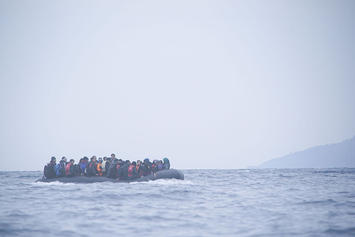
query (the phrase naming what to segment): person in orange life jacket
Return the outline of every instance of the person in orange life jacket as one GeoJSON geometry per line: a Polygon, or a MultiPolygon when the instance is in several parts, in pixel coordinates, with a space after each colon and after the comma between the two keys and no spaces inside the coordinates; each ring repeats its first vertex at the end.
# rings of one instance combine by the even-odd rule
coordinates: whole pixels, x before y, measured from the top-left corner
{"type": "Polygon", "coordinates": [[[128,174],[128,179],[133,179],[137,177],[136,164],[136,162],[132,162],[128,167],[128,168],[127,172],[128,170],[127,176],[128,174]]]}
{"type": "Polygon", "coordinates": [[[138,159],[136,166],[137,177],[142,177],[143,175],[143,169],[142,162],[139,160],[138,159]]]}
{"type": "Polygon", "coordinates": [[[98,162],[96,166],[96,169],[99,176],[102,176],[103,174],[102,162],[102,158],[100,157],[98,162]]]}
{"type": "Polygon", "coordinates": [[[69,177],[71,177],[75,175],[74,159],[71,159],[66,166],[65,171],[65,175],[69,177]]]}
{"type": "Polygon", "coordinates": [[[87,175],[90,176],[96,176],[97,172],[97,167],[96,156],[92,156],[89,163],[87,167],[87,175]]]}
{"type": "Polygon", "coordinates": [[[51,161],[44,167],[44,177],[48,179],[55,178],[56,176],[55,168],[56,164],[56,159],[53,155],[53,157],[51,157],[51,161]]]}

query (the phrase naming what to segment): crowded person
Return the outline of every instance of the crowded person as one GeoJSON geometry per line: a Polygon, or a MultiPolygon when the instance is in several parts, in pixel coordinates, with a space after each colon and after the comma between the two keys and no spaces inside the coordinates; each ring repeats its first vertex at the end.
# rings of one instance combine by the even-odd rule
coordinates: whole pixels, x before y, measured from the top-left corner
{"type": "Polygon", "coordinates": [[[124,161],[116,158],[115,154],[112,153],[110,157],[105,157],[102,159],[101,157],[97,160],[96,156],[92,156],[90,160],[86,157],[81,158],[78,164],[75,164],[74,159],[70,159],[70,161],[66,163],[66,157],[63,156],[60,162],[56,165],[56,158],[51,156],[51,160],[44,168],[44,176],[49,179],[59,177],[70,177],[83,175],[91,177],[94,176],[103,176],[114,179],[121,180],[133,180],[141,177],[150,175],[165,169],[170,169],[170,163],[167,157],[162,160],[154,160],[153,163],[147,157],[143,162],[139,160],[132,162],[128,160],[124,161]]]}
{"type": "Polygon", "coordinates": [[[44,168],[44,176],[48,179],[54,178],[56,177],[55,168],[56,162],[56,158],[53,156],[50,161],[44,168]]]}
{"type": "Polygon", "coordinates": [[[97,172],[97,165],[96,156],[92,156],[88,165],[86,169],[87,176],[96,176],[97,172]]]}
{"type": "Polygon", "coordinates": [[[133,162],[129,164],[127,171],[127,175],[129,180],[132,179],[136,178],[137,176],[136,166],[136,162],[133,161],[133,162]]]}
{"type": "Polygon", "coordinates": [[[99,176],[103,176],[102,160],[101,156],[99,159],[96,168],[97,166],[96,170],[97,168],[97,173],[99,176]]]}
{"type": "Polygon", "coordinates": [[[65,174],[67,177],[71,177],[75,176],[75,170],[74,159],[70,159],[70,160],[67,164],[65,170],[65,174]]]}
{"type": "Polygon", "coordinates": [[[103,176],[106,176],[106,159],[108,158],[104,157],[103,156],[102,165],[102,170],[103,176]]]}
{"type": "Polygon", "coordinates": [[[165,157],[164,159],[163,157],[163,163],[164,161],[163,166],[164,164],[164,169],[170,169],[170,163],[169,159],[165,157]]]}

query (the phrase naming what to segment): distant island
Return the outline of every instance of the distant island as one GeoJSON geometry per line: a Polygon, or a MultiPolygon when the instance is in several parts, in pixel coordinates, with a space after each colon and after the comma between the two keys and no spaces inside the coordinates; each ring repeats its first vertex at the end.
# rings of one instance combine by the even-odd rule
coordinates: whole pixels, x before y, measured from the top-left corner
{"type": "Polygon", "coordinates": [[[355,168],[355,137],[338,143],[319,146],[314,147],[298,152],[294,153],[267,161],[258,166],[253,168],[337,168],[344,167],[355,168]]]}

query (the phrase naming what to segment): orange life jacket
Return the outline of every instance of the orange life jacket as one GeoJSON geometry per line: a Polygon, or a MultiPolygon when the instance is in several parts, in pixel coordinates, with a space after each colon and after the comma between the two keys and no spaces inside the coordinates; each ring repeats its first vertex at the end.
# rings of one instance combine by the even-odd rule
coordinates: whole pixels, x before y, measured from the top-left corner
{"type": "Polygon", "coordinates": [[[70,161],[66,166],[65,169],[65,173],[67,176],[70,175],[70,168],[72,164],[70,161]]]}
{"type": "Polygon", "coordinates": [[[133,172],[134,166],[132,165],[131,164],[128,168],[128,177],[132,177],[133,176],[133,172]]]}
{"type": "Polygon", "coordinates": [[[97,166],[98,175],[101,176],[103,175],[102,168],[102,167],[101,163],[98,163],[97,166]]]}

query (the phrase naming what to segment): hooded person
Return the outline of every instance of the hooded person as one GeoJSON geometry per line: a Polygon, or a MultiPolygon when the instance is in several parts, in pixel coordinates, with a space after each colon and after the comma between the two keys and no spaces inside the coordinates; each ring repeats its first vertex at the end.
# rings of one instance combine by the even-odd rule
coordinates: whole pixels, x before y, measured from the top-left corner
{"type": "Polygon", "coordinates": [[[163,170],[164,166],[163,167],[163,162],[160,160],[158,160],[157,163],[157,171],[163,170]]]}
{"type": "Polygon", "coordinates": [[[170,163],[169,159],[165,157],[164,159],[163,157],[163,165],[164,169],[170,169],[170,163]]]}
{"type": "Polygon", "coordinates": [[[48,179],[55,178],[56,176],[55,168],[56,164],[56,158],[53,156],[50,161],[44,168],[44,177],[48,179]]]}
{"type": "Polygon", "coordinates": [[[152,164],[149,159],[150,158],[145,158],[143,162],[142,167],[141,166],[142,170],[143,176],[146,176],[151,174],[152,170],[152,164]]]}

